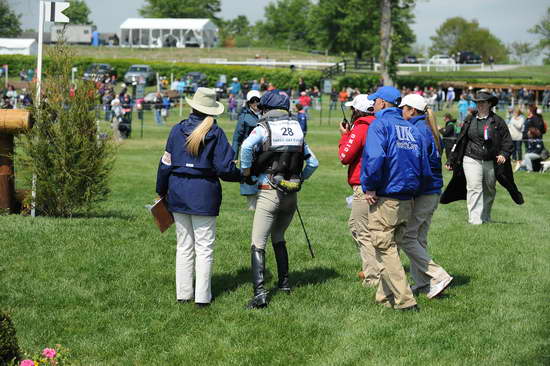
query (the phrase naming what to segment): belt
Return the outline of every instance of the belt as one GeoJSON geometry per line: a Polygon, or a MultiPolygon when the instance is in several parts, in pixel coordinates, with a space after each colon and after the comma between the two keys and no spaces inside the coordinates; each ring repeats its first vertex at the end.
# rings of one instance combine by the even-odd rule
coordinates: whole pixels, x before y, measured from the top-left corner
{"type": "Polygon", "coordinates": [[[268,184],[262,184],[258,186],[258,189],[263,190],[270,190],[274,188],[268,184]]]}

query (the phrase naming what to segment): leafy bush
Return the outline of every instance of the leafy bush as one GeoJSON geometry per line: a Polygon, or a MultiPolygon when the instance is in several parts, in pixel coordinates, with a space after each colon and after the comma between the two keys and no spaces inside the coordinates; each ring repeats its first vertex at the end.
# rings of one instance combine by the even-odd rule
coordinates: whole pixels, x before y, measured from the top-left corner
{"type": "Polygon", "coordinates": [[[337,90],[346,87],[358,88],[363,91],[374,89],[380,84],[380,75],[372,73],[373,74],[363,74],[347,75],[336,78],[336,84],[337,90]]]}
{"type": "Polygon", "coordinates": [[[98,140],[98,130],[93,109],[95,102],[95,85],[91,82],[78,81],[75,92],[69,91],[71,70],[73,59],[69,49],[64,44],[59,44],[52,50],[45,70],[47,74],[56,76],[44,79],[42,85],[42,102],[40,106],[34,105],[31,113],[35,121],[34,127],[20,138],[22,154],[18,155],[19,166],[30,187],[33,174],[36,178],[36,209],[47,216],[71,216],[77,211],[82,209],[89,210],[93,204],[106,198],[109,192],[108,179],[114,163],[115,145],[111,139],[98,140]]]}
{"type": "MultiPolygon", "coordinates": [[[[121,79],[130,66],[134,64],[147,64],[162,75],[168,76],[173,72],[175,77],[181,77],[190,72],[195,71],[202,72],[207,75],[208,79],[209,85],[213,86],[218,79],[220,74],[225,74],[228,78],[237,77],[242,81],[258,80],[264,77],[268,82],[272,82],[276,87],[285,89],[297,86],[299,78],[302,77],[307,85],[320,85],[320,81],[322,77],[322,72],[309,70],[292,71],[287,68],[270,68],[246,66],[219,65],[188,63],[177,63],[158,61],[151,61],[139,59],[101,59],[78,57],[80,58],[74,58],[71,66],[77,66],[82,73],[91,63],[108,63],[116,70],[118,78],[121,79]]],[[[15,76],[23,69],[34,69],[36,64],[36,58],[32,56],[14,56],[0,55],[0,64],[8,64],[10,75],[15,76]]],[[[47,70],[52,62],[52,57],[44,57],[44,67],[47,70]]]]}
{"type": "Polygon", "coordinates": [[[18,360],[20,356],[20,350],[18,344],[16,335],[16,331],[12,321],[8,314],[0,311],[0,365],[5,365],[14,360],[18,360]]]}

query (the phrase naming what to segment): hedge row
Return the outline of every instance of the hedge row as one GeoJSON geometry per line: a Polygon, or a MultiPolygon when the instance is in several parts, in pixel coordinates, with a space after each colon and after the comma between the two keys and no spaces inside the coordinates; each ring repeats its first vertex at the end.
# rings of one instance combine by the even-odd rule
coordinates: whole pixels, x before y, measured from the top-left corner
{"type": "MultiPolygon", "coordinates": [[[[245,66],[236,66],[184,63],[154,61],[150,62],[146,60],[138,59],[98,59],[92,58],[76,57],[74,66],[78,67],[79,73],[83,73],[88,66],[93,63],[108,63],[116,70],[118,78],[121,79],[130,66],[136,64],[148,64],[157,72],[164,76],[170,76],[171,72],[176,77],[182,77],[189,72],[202,72],[207,75],[210,86],[213,86],[221,74],[226,75],[230,81],[231,77],[236,77],[243,81],[259,80],[263,77],[277,87],[286,89],[297,86],[299,78],[302,77],[307,85],[320,85],[320,81],[322,77],[322,72],[306,70],[292,71],[289,69],[281,69],[245,66]]],[[[21,70],[34,69],[36,66],[36,57],[30,56],[26,56],[0,55],[0,64],[8,64],[10,76],[16,77],[21,70]]],[[[44,57],[44,66],[46,70],[49,63],[49,58],[44,57]]]]}

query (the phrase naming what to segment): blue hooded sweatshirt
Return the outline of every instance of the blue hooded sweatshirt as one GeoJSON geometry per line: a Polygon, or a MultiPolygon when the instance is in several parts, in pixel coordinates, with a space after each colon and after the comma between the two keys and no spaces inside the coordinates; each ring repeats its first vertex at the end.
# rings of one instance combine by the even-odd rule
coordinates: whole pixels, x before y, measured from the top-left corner
{"type": "Polygon", "coordinates": [[[408,200],[419,194],[431,180],[431,172],[426,149],[421,135],[417,128],[402,118],[402,111],[398,108],[387,108],[376,113],[376,119],[370,126],[365,147],[363,152],[361,172],[361,181],[363,192],[375,191],[377,196],[394,198],[402,200],[408,200]]]}
{"type": "Polygon", "coordinates": [[[425,120],[426,116],[423,115],[414,117],[408,120],[412,124],[418,129],[422,136],[424,144],[426,147],[430,166],[432,174],[430,183],[425,188],[423,192],[421,192],[422,195],[431,194],[441,194],[441,189],[443,185],[442,168],[441,156],[432,133],[425,120]]]}
{"type": "Polygon", "coordinates": [[[240,182],[240,170],[235,166],[233,149],[229,143],[223,130],[215,122],[205,137],[204,144],[201,148],[198,156],[193,156],[186,151],[186,139],[202,121],[203,117],[191,114],[188,119],[181,122],[172,128],[166,146],[166,151],[159,164],[156,191],[161,196],[167,195],[167,203],[169,211],[186,214],[204,216],[218,216],[222,198],[222,192],[219,178],[228,181],[240,182]]]}

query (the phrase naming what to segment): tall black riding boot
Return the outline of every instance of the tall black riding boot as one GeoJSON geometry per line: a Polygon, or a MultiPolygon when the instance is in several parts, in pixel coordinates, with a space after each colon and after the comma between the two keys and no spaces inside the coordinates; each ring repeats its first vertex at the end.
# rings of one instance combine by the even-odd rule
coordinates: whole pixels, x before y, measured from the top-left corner
{"type": "Polygon", "coordinates": [[[265,250],[256,248],[255,246],[251,246],[251,263],[252,279],[254,292],[254,296],[248,304],[247,308],[252,309],[262,308],[267,307],[267,292],[264,287],[265,261],[265,250]]]}
{"type": "Polygon", "coordinates": [[[286,242],[282,241],[283,242],[273,243],[273,249],[274,249],[277,266],[278,274],[278,286],[279,290],[289,293],[291,290],[288,277],[288,254],[286,246],[286,242]]]}

